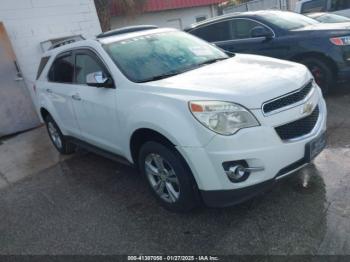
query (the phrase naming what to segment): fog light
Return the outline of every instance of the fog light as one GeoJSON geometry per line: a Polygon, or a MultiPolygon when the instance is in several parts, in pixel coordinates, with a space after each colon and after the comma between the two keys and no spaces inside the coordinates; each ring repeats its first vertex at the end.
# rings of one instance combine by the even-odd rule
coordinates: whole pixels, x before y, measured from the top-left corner
{"type": "Polygon", "coordinates": [[[240,160],[238,161],[233,161],[225,162],[222,164],[226,174],[231,182],[235,183],[242,182],[248,179],[248,178],[252,172],[257,172],[264,171],[264,167],[249,167],[246,161],[244,160],[240,160]]]}
{"type": "Polygon", "coordinates": [[[246,174],[250,172],[246,172],[244,166],[240,165],[235,165],[237,166],[231,166],[226,173],[230,179],[237,181],[241,179],[245,176],[243,175],[248,175],[246,174]]]}

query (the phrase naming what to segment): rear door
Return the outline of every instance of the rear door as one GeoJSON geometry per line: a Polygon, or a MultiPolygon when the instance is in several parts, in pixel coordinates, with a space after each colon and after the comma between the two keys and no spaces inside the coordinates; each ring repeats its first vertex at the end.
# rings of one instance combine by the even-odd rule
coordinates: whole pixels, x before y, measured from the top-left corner
{"type": "Polygon", "coordinates": [[[103,71],[107,76],[112,76],[111,75],[104,62],[94,51],[87,49],[83,49],[74,51],[75,61],[75,92],[73,100],[74,107],[76,114],[78,123],[80,127],[83,140],[98,147],[114,153],[120,153],[119,147],[117,141],[119,125],[118,122],[116,106],[116,88],[108,88],[89,86],[86,83],[86,76],[91,73],[103,71]]]}
{"type": "Polygon", "coordinates": [[[55,121],[59,124],[60,129],[64,131],[69,135],[75,136],[79,137],[80,132],[75,116],[72,100],[73,95],[76,93],[76,88],[73,84],[74,76],[74,62],[72,52],[66,52],[57,56],[50,69],[48,75],[48,82],[41,86],[42,90],[50,100],[54,108],[56,117],[55,121]]]}

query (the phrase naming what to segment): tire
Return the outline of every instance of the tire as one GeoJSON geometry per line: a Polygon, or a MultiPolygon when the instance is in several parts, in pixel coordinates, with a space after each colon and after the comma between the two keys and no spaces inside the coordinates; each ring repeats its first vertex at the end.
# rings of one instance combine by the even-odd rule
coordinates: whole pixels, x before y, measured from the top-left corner
{"type": "Polygon", "coordinates": [[[176,150],[176,149],[170,146],[165,146],[156,142],[146,142],[141,148],[139,155],[138,164],[141,172],[148,184],[152,193],[160,204],[168,210],[176,212],[187,212],[193,209],[199,205],[199,195],[196,183],[193,177],[192,173],[182,157],[176,150]]]}
{"type": "Polygon", "coordinates": [[[313,75],[317,84],[319,85],[324,95],[327,95],[334,84],[335,78],[331,68],[330,67],[326,62],[318,58],[313,58],[309,57],[311,58],[306,58],[300,61],[303,64],[307,67],[313,75]]]}
{"type": "Polygon", "coordinates": [[[75,152],[75,145],[69,142],[67,138],[64,136],[56,123],[53,118],[49,115],[45,118],[45,122],[50,139],[55,147],[61,154],[66,155],[71,154],[75,152]]]}

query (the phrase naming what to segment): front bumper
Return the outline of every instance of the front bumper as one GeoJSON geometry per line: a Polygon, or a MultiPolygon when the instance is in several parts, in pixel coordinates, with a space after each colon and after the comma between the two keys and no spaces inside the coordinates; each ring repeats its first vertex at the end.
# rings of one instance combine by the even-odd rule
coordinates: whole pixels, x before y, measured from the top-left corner
{"type": "Polygon", "coordinates": [[[284,121],[288,122],[300,119],[300,113],[304,105],[300,105],[293,108],[268,117],[263,115],[261,109],[252,110],[255,115],[261,124],[261,126],[252,128],[243,129],[233,136],[222,136],[218,135],[213,138],[209,144],[201,148],[194,147],[178,148],[187,161],[195,177],[199,190],[201,191],[204,202],[209,206],[226,206],[241,202],[265,190],[271,186],[280,178],[290,174],[306,165],[310,161],[305,156],[305,148],[308,143],[326,131],[326,123],[327,115],[325,102],[319,90],[310,100],[318,105],[320,110],[320,114],[315,127],[310,134],[289,142],[282,141],[274,129],[284,121]],[[245,160],[250,167],[264,167],[264,170],[252,173],[247,180],[237,183],[232,183],[227,176],[223,168],[222,163],[232,161],[240,161],[245,160]]]}

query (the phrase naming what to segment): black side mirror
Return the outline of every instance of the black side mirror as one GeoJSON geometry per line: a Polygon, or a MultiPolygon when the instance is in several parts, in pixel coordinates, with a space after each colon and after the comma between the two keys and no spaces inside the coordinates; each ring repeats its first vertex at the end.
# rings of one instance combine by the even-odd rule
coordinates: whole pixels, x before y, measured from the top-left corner
{"type": "Polygon", "coordinates": [[[270,30],[262,26],[255,26],[250,32],[251,37],[266,37],[264,38],[269,39],[273,38],[273,32],[270,30]]]}
{"type": "Polygon", "coordinates": [[[99,87],[110,88],[114,87],[113,79],[105,74],[104,72],[100,71],[96,72],[94,72],[87,75],[86,78],[86,84],[89,86],[99,87]]]}

